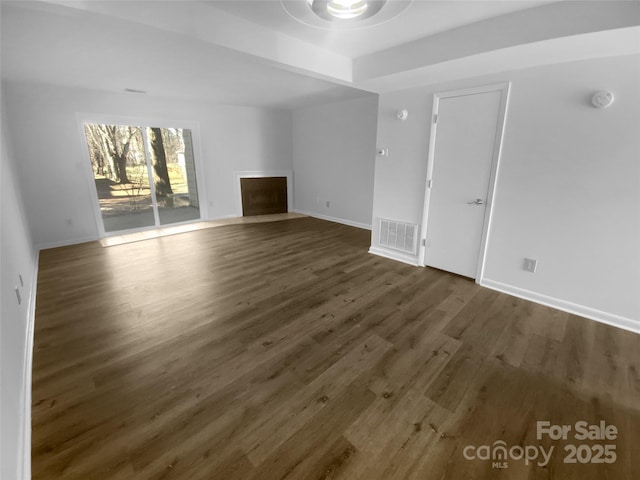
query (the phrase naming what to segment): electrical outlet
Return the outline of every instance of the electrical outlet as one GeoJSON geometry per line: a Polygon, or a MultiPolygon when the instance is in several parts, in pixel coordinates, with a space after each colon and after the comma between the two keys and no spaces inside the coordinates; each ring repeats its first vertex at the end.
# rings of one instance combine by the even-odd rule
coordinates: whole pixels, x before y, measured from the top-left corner
{"type": "Polygon", "coordinates": [[[535,273],[537,266],[537,260],[533,259],[525,258],[524,261],[523,266],[523,270],[533,273],[535,273]]]}

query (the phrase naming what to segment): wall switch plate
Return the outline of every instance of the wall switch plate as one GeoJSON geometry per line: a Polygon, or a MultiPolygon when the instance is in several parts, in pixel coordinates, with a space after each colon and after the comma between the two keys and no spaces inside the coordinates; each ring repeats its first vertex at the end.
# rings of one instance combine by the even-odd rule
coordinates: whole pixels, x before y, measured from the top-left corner
{"type": "Polygon", "coordinates": [[[533,273],[535,273],[537,266],[537,260],[533,259],[525,258],[524,261],[523,266],[523,270],[533,273]]]}

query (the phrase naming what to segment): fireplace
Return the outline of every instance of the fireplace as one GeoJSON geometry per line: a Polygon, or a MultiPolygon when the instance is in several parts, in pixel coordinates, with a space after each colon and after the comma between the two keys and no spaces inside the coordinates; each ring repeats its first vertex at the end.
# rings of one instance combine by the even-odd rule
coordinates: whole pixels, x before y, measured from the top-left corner
{"type": "Polygon", "coordinates": [[[235,216],[239,217],[244,216],[264,215],[275,213],[285,213],[294,211],[293,180],[293,172],[289,170],[263,170],[259,171],[235,171],[235,216]]]}
{"type": "Polygon", "coordinates": [[[269,177],[256,177],[240,178],[240,185],[242,209],[242,216],[248,216],[282,213],[287,213],[288,209],[287,180],[286,176],[271,176],[269,177]]]}

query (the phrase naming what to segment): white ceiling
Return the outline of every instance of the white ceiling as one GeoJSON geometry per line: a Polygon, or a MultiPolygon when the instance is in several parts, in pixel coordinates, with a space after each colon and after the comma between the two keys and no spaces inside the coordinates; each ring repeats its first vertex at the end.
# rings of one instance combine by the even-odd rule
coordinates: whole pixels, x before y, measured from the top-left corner
{"type": "Polygon", "coordinates": [[[297,106],[317,102],[335,101],[365,95],[362,91],[295,73],[258,62],[248,55],[174,33],[77,10],[31,9],[5,5],[2,14],[2,76],[5,81],[40,83],[117,92],[121,92],[128,88],[146,91],[148,95],[228,104],[279,107],[297,106]]]}
{"type": "Polygon", "coordinates": [[[211,7],[238,16],[267,28],[279,31],[302,41],[315,44],[334,52],[353,58],[383,50],[412,41],[493,17],[546,4],[556,2],[561,0],[509,0],[505,1],[467,0],[463,1],[455,0],[389,0],[409,5],[398,16],[383,24],[360,29],[339,30],[328,25],[325,29],[312,27],[293,20],[283,7],[281,0],[204,0],[211,7]]]}
{"type": "Polygon", "coordinates": [[[640,2],[549,1],[415,0],[403,13],[380,25],[351,30],[320,29],[297,22],[285,12],[279,0],[246,1],[140,0],[78,0],[2,1],[2,79],[7,81],[50,84],[117,92],[129,88],[148,91],[148,95],[230,104],[285,108],[335,101],[384,91],[543,64],[597,56],[618,55],[640,52],[640,2]]]}

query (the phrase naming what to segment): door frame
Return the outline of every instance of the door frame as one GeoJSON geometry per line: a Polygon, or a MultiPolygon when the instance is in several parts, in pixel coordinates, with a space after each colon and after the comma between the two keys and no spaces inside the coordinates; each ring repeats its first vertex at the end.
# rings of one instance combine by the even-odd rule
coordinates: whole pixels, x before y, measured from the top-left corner
{"type": "Polygon", "coordinates": [[[430,119],[431,130],[429,142],[422,224],[420,248],[418,256],[420,266],[425,267],[426,245],[426,239],[428,239],[428,220],[430,204],[431,186],[433,179],[433,171],[435,156],[435,149],[437,138],[437,116],[441,99],[500,91],[501,96],[490,175],[480,249],[475,278],[476,283],[480,283],[484,274],[487,245],[491,228],[495,195],[495,187],[497,182],[503,144],[509,98],[511,87],[511,81],[499,83],[434,93],[433,97],[432,112],[430,119]]]}
{"type": "MultiPolygon", "coordinates": [[[[204,177],[204,166],[200,138],[200,127],[199,122],[153,117],[142,117],[87,113],[77,113],[76,118],[84,160],[84,171],[87,178],[94,211],[94,218],[99,239],[107,237],[158,229],[171,226],[202,221],[208,217],[208,197],[206,191],[206,183],[204,177]],[[194,161],[196,172],[196,181],[200,214],[199,219],[167,225],[157,225],[156,211],[154,207],[154,225],[121,231],[106,232],[100,209],[100,205],[90,156],[87,144],[84,127],[86,123],[93,124],[124,125],[134,125],[142,127],[143,138],[145,145],[145,157],[149,155],[146,147],[147,141],[145,128],[150,126],[162,128],[175,128],[190,129],[192,136],[192,146],[194,153],[194,161]]],[[[155,203],[155,196],[151,195],[154,203],[155,203]]]]}

